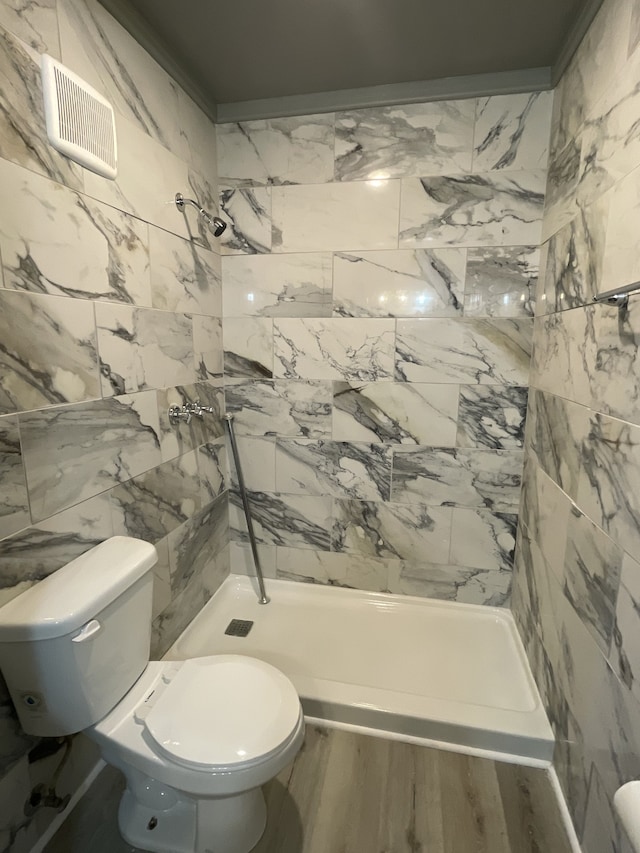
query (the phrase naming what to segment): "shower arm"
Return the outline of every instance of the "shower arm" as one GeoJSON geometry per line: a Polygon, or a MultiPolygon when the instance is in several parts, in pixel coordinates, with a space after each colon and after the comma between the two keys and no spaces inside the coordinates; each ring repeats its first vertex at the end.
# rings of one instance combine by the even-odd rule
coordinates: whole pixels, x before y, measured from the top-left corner
{"type": "Polygon", "coordinates": [[[226,228],[226,223],[218,217],[210,215],[195,199],[184,198],[183,194],[178,192],[175,196],[175,204],[182,213],[186,204],[193,206],[198,212],[200,216],[213,230],[214,236],[218,237],[222,235],[226,228]]]}

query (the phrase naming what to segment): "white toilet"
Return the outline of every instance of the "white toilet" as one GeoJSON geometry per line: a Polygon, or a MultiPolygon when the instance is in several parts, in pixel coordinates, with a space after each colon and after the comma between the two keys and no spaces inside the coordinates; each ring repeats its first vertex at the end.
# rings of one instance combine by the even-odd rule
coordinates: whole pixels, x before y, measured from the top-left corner
{"type": "Polygon", "coordinates": [[[60,736],[82,731],[100,745],[104,760],[122,770],[128,783],[119,808],[120,832],[130,844],[147,850],[171,853],[248,853],[260,839],[266,823],[266,806],[260,787],[291,762],[302,745],[305,721],[295,688],[281,672],[262,661],[239,655],[210,656],[183,661],[149,662],[153,576],[151,570],[157,559],[155,548],[144,541],[115,536],[73,561],[0,609],[0,665],[25,731],[34,735],[60,736]]]}

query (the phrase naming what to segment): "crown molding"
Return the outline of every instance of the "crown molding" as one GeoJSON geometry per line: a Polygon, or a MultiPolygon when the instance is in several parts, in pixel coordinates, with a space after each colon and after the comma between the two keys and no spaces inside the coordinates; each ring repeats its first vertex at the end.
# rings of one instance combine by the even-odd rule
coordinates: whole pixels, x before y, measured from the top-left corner
{"type": "Polygon", "coordinates": [[[125,0],[99,0],[100,3],[173,79],[214,123],[217,119],[216,105],[204,87],[194,80],[192,76],[185,72],[181,65],[173,56],[170,47],[158,35],[150,23],[142,16],[125,0]]]}
{"type": "Polygon", "coordinates": [[[499,72],[375,86],[229,103],[218,103],[217,108],[217,123],[223,123],[288,116],[332,112],[340,110],[387,106],[433,101],[550,90],[551,86],[551,68],[545,67],[505,72],[499,72]]]}
{"type": "Polygon", "coordinates": [[[552,87],[555,88],[592,23],[604,0],[587,0],[578,17],[569,31],[551,71],[551,79],[552,87]]]}

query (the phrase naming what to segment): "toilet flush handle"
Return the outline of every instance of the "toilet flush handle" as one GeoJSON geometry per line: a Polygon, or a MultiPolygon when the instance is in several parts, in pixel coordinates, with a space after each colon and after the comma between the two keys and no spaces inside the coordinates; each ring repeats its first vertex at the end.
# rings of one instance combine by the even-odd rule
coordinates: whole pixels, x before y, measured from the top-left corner
{"type": "Polygon", "coordinates": [[[102,629],[101,623],[97,620],[93,619],[84,625],[76,636],[72,638],[72,642],[77,643],[81,643],[87,641],[96,635],[102,629]]]}

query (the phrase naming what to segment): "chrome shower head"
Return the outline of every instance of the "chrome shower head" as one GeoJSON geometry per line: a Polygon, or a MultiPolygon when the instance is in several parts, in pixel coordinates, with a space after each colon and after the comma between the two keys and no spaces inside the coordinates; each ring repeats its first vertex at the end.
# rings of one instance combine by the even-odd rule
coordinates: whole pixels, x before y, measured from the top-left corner
{"type": "Polygon", "coordinates": [[[175,198],[175,203],[179,210],[183,211],[185,204],[189,204],[195,207],[199,214],[212,229],[215,237],[220,237],[227,227],[226,223],[220,218],[216,216],[212,216],[193,199],[184,198],[181,193],[176,193],[175,198]]]}

